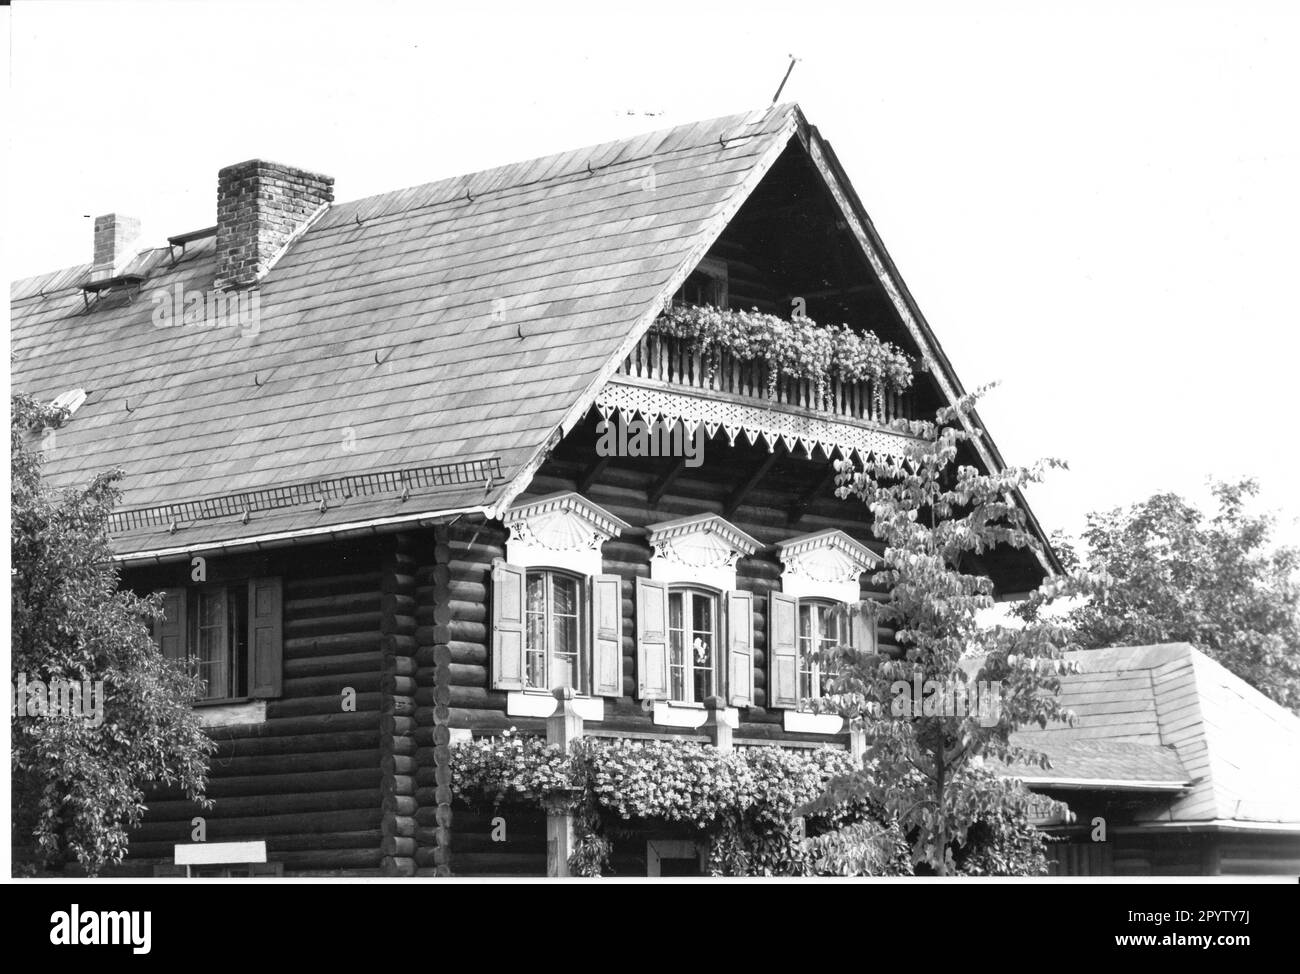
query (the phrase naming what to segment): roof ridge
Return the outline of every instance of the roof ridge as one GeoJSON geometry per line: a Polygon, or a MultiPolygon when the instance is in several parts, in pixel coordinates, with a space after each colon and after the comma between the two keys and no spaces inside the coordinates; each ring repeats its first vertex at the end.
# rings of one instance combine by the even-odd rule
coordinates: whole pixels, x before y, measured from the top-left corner
{"type": "MultiPolygon", "coordinates": [[[[758,114],[755,110],[657,129],[624,138],[503,163],[472,171],[334,203],[331,212],[406,193],[459,182],[468,186],[476,179],[523,166],[534,166],[547,161],[557,161],[567,156],[579,158],[585,153],[595,154],[602,151],[692,128],[704,128],[723,122],[750,118],[758,114]]],[[[712,144],[705,142],[678,146],[665,150],[658,150],[637,156],[610,160],[594,167],[588,166],[584,173],[593,174],[617,165],[625,165],[658,156],[690,151],[712,144]]],[[[543,175],[531,180],[483,189],[475,196],[500,193],[584,174],[583,169],[543,175]]],[[[750,125],[764,124],[798,110],[797,103],[790,102],[772,106],[750,125]]],[[[382,215],[384,216],[460,201],[464,196],[457,195],[433,202],[415,203],[382,215]]],[[[728,142],[757,138],[770,133],[770,129],[762,128],[757,131],[745,132],[727,139],[728,142]]],[[[381,215],[375,214],[368,219],[378,219],[381,215]]]]}

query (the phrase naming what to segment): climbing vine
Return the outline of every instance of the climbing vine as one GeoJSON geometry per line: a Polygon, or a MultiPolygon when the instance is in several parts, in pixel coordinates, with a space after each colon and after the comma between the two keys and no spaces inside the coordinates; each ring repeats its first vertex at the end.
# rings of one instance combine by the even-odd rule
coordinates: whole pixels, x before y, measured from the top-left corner
{"type": "MultiPolygon", "coordinates": [[[[452,789],[458,803],[487,809],[544,808],[547,796],[566,791],[574,800],[575,846],[568,865],[573,876],[597,876],[608,873],[615,844],[638,827],[671,828],[690,835],[707,850],[707,870],[712,875],[909,875],[914,871],[908,840],[894,819],[866,799],[831,797],[845,782],[871,770],[857,768],[847,752],[826,747],[812,750],[744,746],[728,753],[697,743],[590,738],[577,741],[568,755],[541,739],[508,731],[499,736],[460,743],[452,749],[452,789]]],[[[1003,796],[980,806],[979,823],[955,843],[956,873],[982,875],[1040,875],[1045,871],[1044,838],[1029,820],[1030,795],[982,768],[966,770],[979,794],[1003,796]]]]}
{"type": "Polygon", "coordinates": [[[900,349],[869,332],[856,332],[845,324],[822,326],[805,316],[785,319],[753,309],[746,311],[703,306],[673,306],[655,321],[653,332],[684,340],[692,350],[700,352],[710,377],[717,370],[723,350],[743,361],[764,361],[768,367],[768,396],[774,400],[778,381],[783,376],[814,381],[820,406],[825,407],[828,383],[835,378],[847,383],[870,381],[878,410],[886,391],[902,392],[911,386],[913,374],[911,361],[900,349]]]}
{"type": "MultiPolygon", "coordinates": [[[[567,757],[543,741],[506,732],[502,737],[462,743],[453,750],[452,787],[457,799],[471,805],[539,807],[547,793],[570,788],[577,793],[575,850],[569,865],[574,875],[599,875],[607,870],[617,832],[633,822],[676,826],[695,834],[708,850],[708,871],[714,875],[811,875],[839,870],[825,867],[815,844],[805,844],[804,837],[870,818],[871,809],[865,802],[848,802],[801,820],[795,811],[823,792],[827,780],[848,773],[854,765],[846,751],[825,748],[803,752],[772,747],[744,748],[724,753],[704,744],[583,738],[567,757]]],[[[908,872],[905,843],[897,839],[898,856],[884,856],[875,866],[883,874],[908,872]]],[[[885,836],[893,831],[886,823],[875,822],[873,827],[885,836]]]]}

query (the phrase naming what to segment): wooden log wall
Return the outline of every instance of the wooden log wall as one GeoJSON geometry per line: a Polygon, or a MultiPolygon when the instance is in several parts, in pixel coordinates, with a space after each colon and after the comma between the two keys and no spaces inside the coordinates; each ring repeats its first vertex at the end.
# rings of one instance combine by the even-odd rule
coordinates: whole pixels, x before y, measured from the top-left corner
{"type": "MultiPolygon", "coordinates": [[[[421,740],[420,815],[425,816],[424,798],[431,797],[426,749],[443,715],[452,729],[467,729],[476,735],[495,735],[512,726],[522,733],[545,734],[545,719],[508,716],[506,692],[491,690],[489,589],[492,559],[505,557],[506,532],[499,524],[460,522],[441,532],[434,564],[419,567],[421,601],[418,609],[417,734],[421,740]]],[[[648,500],[663,472],[608,464],[583,494],[633,526],[632,530],[602,546],[603,571],[623,578],[623,697],[604,699],[604,720],[588,723],[585,730],[596,735],[704,740],[692,729],[658,726],[636,696],[635,578],[649,576],[651,551],[643,528],[651,523],[703,512],[722,513],[737,479],[754,459],[739,450],[732,465],[711,456],[703,466],[680,474],[654,505],[648,500]]],[[[879,549],[868,533],[869,514],[861,503],[836,500],[829,486],[791,526],[790,501],[808,493],[825,474],[800,460],[773,468],[773,482],[763,483],[728,519],[769,546],[779,540],[834,526],[879,549]]],[[[785,733],[781,711],[767,709],[766,615],[768,593],[779,588],[781,567],[773,549],[768,547],[737,564],[737,588],[755,593],[755,705],[742,710],[736,738],[744,741],[847,745],[847,733],[830,736],[785,733]]],[[[464,837],[462,824],[481,832],[485,825],[457,807],[451,832],[449,868],[454,875],[509,874],[520,864],[518,847],[464,837]]],[[[588,464],[552,458],[542,466],[526,497],[578,489],[588,464]]],[[[420,844],[416,861],[425,869],[434,862],[434,853],[420,844]]],[[[720,437],[708,445],[721,452],[729,448],[720,437]]],[[[892,645],[891,632],[881,630],[882,645],[892,645]]],[[[870,585],[864,581],[863,598],[872,596],[870,585]]]]}
{"type": "MultiPolygon", "coordinates": [[[[294,549],[256,559],[208,559],[208,579],[214,581],[274,573],[283,577],[283,695],[266,703],[266,721],[210,729],[218,748],[212,756],[208,793],[215,807],[202,811],[176,791],[154,791],[147,796],[148,811],[141,828],[131,834],[129,858],[120,872],[148,875],[155,864],[171,864],[174,844],[190,842],[194,817],[205,818],[207,842],[266,839],[269,860],[283,863],[286,874],[378,874],[390,849],[393,868],[400,871],[404,843],[395,842],[413,811],[413,799],[399,800],[390,783],[410,759],[402,739],[401,692],[406,686],[400,651],[408,614],[401,612],[403,593],[393,581],[400,566],[395,553],[384,556],[373,546],[294,549]],[[343,689],[355,690],[356,710],[343,710],[343,689]]],[[[190,564],[185,563],[130,573],[123,583],[141,592],[189,582],[190,564]]]]}

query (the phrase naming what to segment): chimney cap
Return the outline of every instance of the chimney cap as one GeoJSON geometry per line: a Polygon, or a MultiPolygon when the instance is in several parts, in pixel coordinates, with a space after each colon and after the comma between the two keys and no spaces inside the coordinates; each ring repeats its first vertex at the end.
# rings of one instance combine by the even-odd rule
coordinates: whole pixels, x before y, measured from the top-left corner
{"type": "Polygon", "coordinates": [[[298,166],[264,158],[251,158],[222,167],[218,173],[219,178],[233,172],[251,169],[271,169],[291,172],[305,177],[317,179],[330,184],[334,182],[333,176],[298,166]]]}

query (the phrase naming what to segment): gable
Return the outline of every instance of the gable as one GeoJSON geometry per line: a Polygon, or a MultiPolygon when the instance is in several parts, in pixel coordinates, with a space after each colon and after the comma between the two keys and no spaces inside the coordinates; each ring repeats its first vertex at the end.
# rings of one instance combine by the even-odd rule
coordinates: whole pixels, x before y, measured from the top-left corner
{"type": "Polygon", "coordinates": [[[832,154],[793,105],[695,124],[332,206],[290,245],[257,288],[260,310],[257,329],[154,328],[155,294],[209,290],[215,267],[212,238],[193,240],[178,257],[164,248],[141,255],[148,278],[134,302],[104,302],[85,312],[81,288],[88,266],[20,282],[13,287],[13,387],[47,400],[73,387],[86,389],[87,399],[46,457],[46,474],[56,487],[86,482],[100,470],[119,467],[125,472],[122,514],[114,523],[115,545],[122,555],[169,556],[192,548],[375,528],[463,511],[499,516],[525,488],[551,448],[585,417],[596,395],[669,297],[705,258],[757,190],[782,189],[773,167],[823,179],[814,224],[839,210],[839,234],[850,234],[875,307],[872,325],[899,332],[924,358],[936,358],[923,333],[910,326],[887,268],[873,264],[863,221],[834,171],[832,154]]]}

